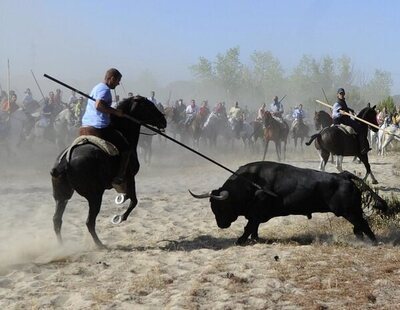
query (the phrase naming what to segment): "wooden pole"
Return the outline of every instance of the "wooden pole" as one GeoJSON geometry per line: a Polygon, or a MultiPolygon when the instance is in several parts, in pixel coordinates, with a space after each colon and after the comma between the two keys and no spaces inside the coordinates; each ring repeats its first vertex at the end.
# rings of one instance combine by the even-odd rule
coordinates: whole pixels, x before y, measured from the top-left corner
{"type": "Polygon", "coordinates": [[[8,60],[8,69],[7,84],[7,89],[8,103],[10,106],[10,63],[8,58],[7,62],[8,60]]]}
{"type": "Polygon", "coordinates": [[[46,100],[44,95],[35,76],[33,70],[31,70],[31,73],[39,90],[41,94],[44,101],[43,102],[47,101],[46,100]]]}
{"type": "MultiPolygon", "coordinates": [[[[354,118],[366,124],[379,130],[381,130],[388,134],[393,135],[399,138],[400,138],[400,136],[394,134],[390,132],[385,129],[383,129],[378,126],[367,121],[349,113],[344,111],[340,111],[340,112],[342,115],[346,115],[350,117],[354,118]]],[[[326,103],[319,100],[316,100],[316,102],[321,104],[325,106],[331,108],[329,109],[333,109],[333,107],[326,103]]]]}

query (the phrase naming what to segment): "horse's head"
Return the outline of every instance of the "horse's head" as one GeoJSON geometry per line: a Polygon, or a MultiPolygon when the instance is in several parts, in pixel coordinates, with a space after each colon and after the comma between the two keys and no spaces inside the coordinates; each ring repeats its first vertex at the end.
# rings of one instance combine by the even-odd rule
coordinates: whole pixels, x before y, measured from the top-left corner
{"type": "Polygon", "coordinates": [[[321,130],[319,129],[324,128],[330,126],[332,123],[332,118],[328,112],[321,110],[317,112],[315,112],[314,117],[314,121],[315,129],[317,130],[321,130]]]}
{"type": "Polygon", "coordinates": [[[316,130],[320,130],[321,126],[321,121],[319,112],[315,111],[314,116],[315,131],[316,130]]]}
{"type": "MultiPolygon", "coordinates": [[[[375,110],[376,106],[370,107],[369,105],[361,110],[357,116],[362,119],[378,127],[379,127],[379,125],[377,119],[377,111],[375,110]]],[[[372,131],[377,132],[378,130],[377,128],[370,126],[369,127],[372,131]]]]}
{"type": "Polygon", "coordinates": [[[167,123],[164,114],[158,110],[158,108],[150,101],[146,98],[141,96],[137,96],[133,97],[130,97],[126,99],[119,103],[117,109],[122,110],[126,114],[132,117],[145,124],[157,127],[157,128],[162,129],[166,128],[167,123]]]}
{"type": "Polygon", "coordinates": [[[267,110],[267,112],[266,110],[263,116],[263,120],[265,126],[266,125],[270,124],[273,119],[272,113],[271,112],[267,110]]]}

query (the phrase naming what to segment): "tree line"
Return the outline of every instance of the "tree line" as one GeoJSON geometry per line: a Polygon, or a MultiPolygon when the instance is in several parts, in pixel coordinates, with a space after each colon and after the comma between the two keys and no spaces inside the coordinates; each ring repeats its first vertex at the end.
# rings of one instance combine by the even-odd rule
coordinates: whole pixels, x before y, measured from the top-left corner
{"type": "Polygon", "coordinates": [[[325,56],[319,59],[309,55],[303,55],[296,66],[289,72],[285,72],[279,59],[269,51],[256,51],[250,55],[249,62],[243,63],[240,59],[240,47],[229,48],[225,53],[218,53],[214,59],[208,59],[200,56],[198,62],[190,67],[198,93],[208,94],[209,99],[232,101],[240,101],[254,107],[264,102],[268,103],[272,101],[273,96],[277,95],[282,97],[285,93],[288,97],[289,105],[293,106],[301,103],[310,109],[320,109],[320,106],[316,106],[315,99],[325,100],[322,90],[323,88],[331,105],[336,97],[336,92],[339,87],[345,88],[349,104],[358,110],[370,103],[374,105],[390,97],[393,81],[390,72],[375,69],[372,77],[368,78],[362,72],[356,71],[351,59],[344,55],[338,58],[334,58],[330,56],[325,56]]]}

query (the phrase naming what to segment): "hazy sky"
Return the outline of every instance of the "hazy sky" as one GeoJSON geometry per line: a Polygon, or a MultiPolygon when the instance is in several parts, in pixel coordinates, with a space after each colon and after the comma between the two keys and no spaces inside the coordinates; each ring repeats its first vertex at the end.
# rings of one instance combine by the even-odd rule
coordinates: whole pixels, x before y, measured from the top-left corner
{"type": "Polygon", "coordinates": [[[66,82],[79,82],[84,91],[90,91],[88,84],[102,80],[105,70],[111,66],[119,68],[126,88],[131,88],[130,82],[147,69],[159,78],[160,83],[192,78],[188,66],[196,64],[200,55],[213,60],[218,53],[225,53],[228,48],[239,46],[241,51],[241,62],[249,62],[249,55],[256,51],[271,51],[281,62],[287,73],[297,64],[302,55],[307,54],[317,58],[328,55],[335,58],[344,55],[350,56],[356,69],[371,77],[376,68],[391,72],[394,82],[392,90],[395,95],[400,93],[399,47],[400,11],[400,1],[349,1],[297,0],[260,1],[242,0],[161,1],[95,0],[31,0],[27,1],[11,0],[0,0],[0,83],[4,90],[7,82],[7,59],[10,59],[12,88],[22,91],[27,86],[20,83],[34,83],[30,70],[34,71],[44,89],[57,87],[42,77],[43,73],[56,76],[66,82]]]}

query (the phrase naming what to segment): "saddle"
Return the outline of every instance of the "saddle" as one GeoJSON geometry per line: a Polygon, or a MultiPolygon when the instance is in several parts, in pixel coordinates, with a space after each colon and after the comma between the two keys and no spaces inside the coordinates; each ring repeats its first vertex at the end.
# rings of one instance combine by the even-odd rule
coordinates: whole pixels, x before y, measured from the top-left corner
{"type": "Polygon", "coordinates": [[[345,134],[352,135],[357,135],[357,133],[353,128],[353,127],[347,125],[341,124],[337,125],[333,125],[331,126],[335,126],[339,129],[342,130],[345,134]]]}
{"type": "Polygon", "coordinates": [[[59,158],[59,162],[61,162],[62,158],[65,156],[67,162],[71,161],[70,160],[71,155],[72,151],[76,146],[86,144],[92,144],[100,148],[102,151],[111,156],[115,156],[119,155],[119,152],[117,148],[111,143],[105,140],[95,136],[91,135],[81,135],[83,136],[78,136],[66,150],[61,154],[59,158]]]}

